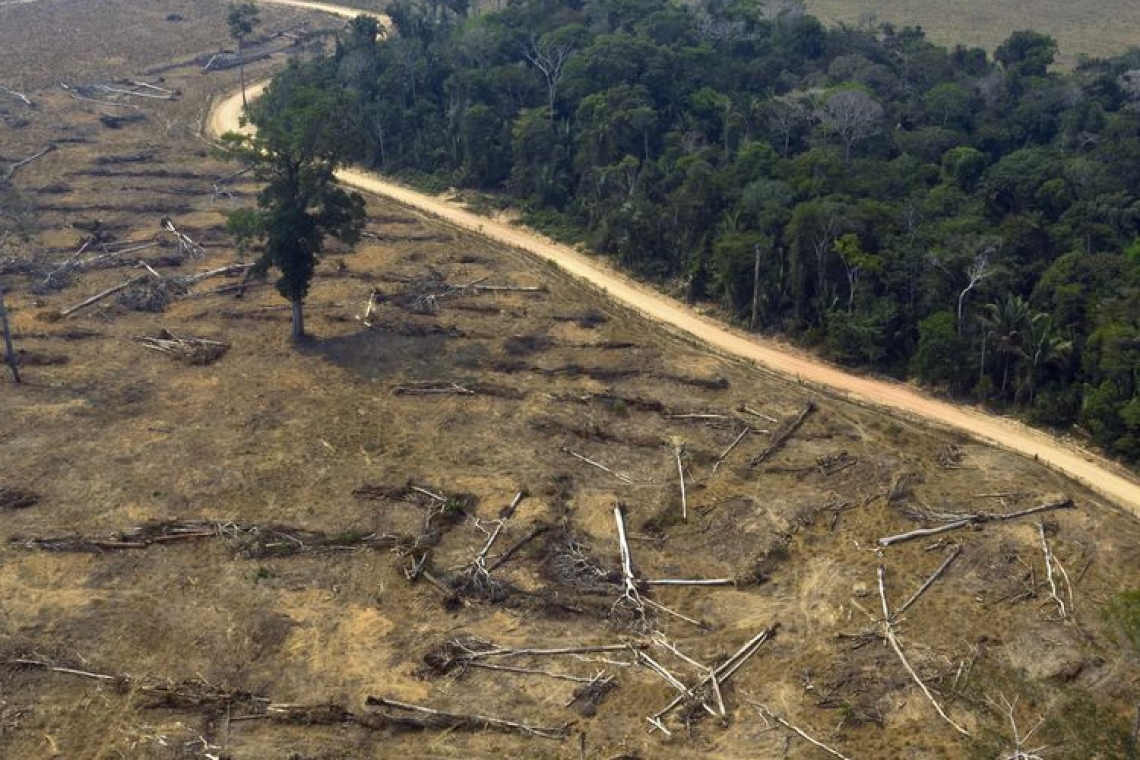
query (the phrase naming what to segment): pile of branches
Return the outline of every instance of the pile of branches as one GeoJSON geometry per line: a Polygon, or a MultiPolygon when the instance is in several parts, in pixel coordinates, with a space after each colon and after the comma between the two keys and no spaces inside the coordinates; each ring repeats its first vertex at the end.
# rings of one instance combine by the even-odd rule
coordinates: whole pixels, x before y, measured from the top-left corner
{"type": "Polygon", "coordinates": [[[543,554],[546,558],[544,565],[544,574],[559,585],[569,587],[581,593],[594,594],[612,594],[620,582],[620,573],[615,569],[606,569],[602,562],[590,554],[590,546],[581,537],[569,530],[562,530],[550,535],[543,554]]]}
{"type": "Polygon", "coordinates": [[[229,350],[230,345],[224,342],[192,337],[179,337],[164,329],[156,336],[141,336],[136,339],[147,348],[167,355],[186,364],[205,366],[217,361],[229,350]]]}
{"type": "Polygon", "coordinates": [[[135,311],[155,313],[160,313],[166,310],[173,296],[171,289],[165,280],[151,279],[153,280],[143,280],[119,292],[116,297],[119,305],[135,311]]]}

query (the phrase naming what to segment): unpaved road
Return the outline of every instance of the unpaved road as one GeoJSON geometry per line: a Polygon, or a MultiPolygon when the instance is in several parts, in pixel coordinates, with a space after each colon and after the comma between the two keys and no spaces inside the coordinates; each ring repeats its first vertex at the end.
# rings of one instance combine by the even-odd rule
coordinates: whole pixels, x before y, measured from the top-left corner
{"type": "MultiPolygon", "coordinates": [[[[980,441],[1038,459],[1125,508],[1140,518],[1140,481],[1108,461],[1011,420],[929,397],[904,384],[852,375],[826,363],[721,324],[609,267],[603,262],[530,231],[474,214],[441,198],[417,192],[370,173],[348,169],[337,174],[344,184],[406,204],[461,228],[514,247],[557,265],[565,272],[588,283],[648,318],[681,330],[716,350],[755,362],[769,370],[807,384],[816,385],[858,403],[891,410],[963,432],[980,441]]],[[[235,93],[216,105],[207,123],[214,135],[238,128],[241,105],[241,93],[235,93]]],[[[361,10],[301,0],[261,0],[265,2],[324,11],[344,17],[360,15],[361,10]]],[[[256,95],[265,83],[247,89],[256,95]]],[[[385,24],[388,19],[372,13],[385,24]]]]}

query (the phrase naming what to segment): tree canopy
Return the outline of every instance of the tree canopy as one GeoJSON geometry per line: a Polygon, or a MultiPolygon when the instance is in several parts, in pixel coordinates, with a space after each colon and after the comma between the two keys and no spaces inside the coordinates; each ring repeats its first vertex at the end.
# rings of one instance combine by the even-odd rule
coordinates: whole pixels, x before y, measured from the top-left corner
{"type": "Polygon", "coordinates": [[[293,65],[276,77],[260,98],[247,110],[247,122],[257,130],[250,133],[228,133],[222,138],[232,158],[254,166],[257,176],[266,183],[258,196],[258,210],[242,209],[230,214],[228,226],[244,244],[256,239],[263,243],[262,251],[252,272],[263,275],[272,267],[281,272],[275,287],[293,306],[293,337],[304,336],[303,306],[326,236],[351,244],[358,240],[364,224],[364,200],[359,194],[347,191],[335,183],[334,172],[343,162],[356,137],[352,125],[331,116],[343,110],[347,97],[315,68],[293,65]]]}
{"type": "Polygon", "coordinates": [[[337,85],[344,120],[360,126],[350,157],[384,172],[440,186],[465,186],[506,195],[545,231],[578,241],[695,299],[715,299],[756,329],[783,333],[847,363],[902,377],[912,373],[940,388],[1061,426],[1079,425],[1112,452],[1140,458],[1140,385],[1134,361],[1140,322],[1140,52],[1085,62],[1066,74],[1053,70],[1056,42],[1037,31],[1017,31],[990,57],[980,48],[936,46],[919,28],[824,26],[794,1],[772,4],[746,0],[514,0],[496,11],[471,16],[465,3],[413,3],[401,0],[388,7],[397,35],[344,33],[333,56],[309,63],[337,85]]]}

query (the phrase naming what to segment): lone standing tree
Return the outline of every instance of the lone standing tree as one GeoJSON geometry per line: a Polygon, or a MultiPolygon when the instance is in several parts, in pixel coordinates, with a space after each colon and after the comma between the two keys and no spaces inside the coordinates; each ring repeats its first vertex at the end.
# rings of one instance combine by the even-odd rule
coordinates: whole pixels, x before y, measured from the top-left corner
{"type": "Polygon", "coordinates": [[[258,196],[258,210],[239,209],[231,214],[231,224],[244,228],[247,238],[263,241],[264,248],[251,273],[264,277],[272,266],[282,273],[275,285],[280,294],[292,303],[292,334],[295,340],[305,336],[303,306],[326,235],[351,245],[358,241],[365,222],[364,201],[360,194],[346,191],[335,183],[334,172],[345,160],[346,147],[353,143],[352,136],[337,115],[347,110],[337,89],[322,82],[319,72],[294,64],[274,79],[263,95],[247,109],[246,122],[257,129],[247,134],[230,132],[222,137],[231,157],[254,167],[257,177],[266,183],[258,196]]]}
{"type": "Polygon", "coordinates": [[[260,22],[258,7],[252,2],[245,2],[239,5],[230,4],[228,8],[227,23],[230,35],[237,43],[239,68],[243,102],[243,107],[248,107],[246,92],[244,72],[244,55],[243,50],[244,40],[260,22]]]}

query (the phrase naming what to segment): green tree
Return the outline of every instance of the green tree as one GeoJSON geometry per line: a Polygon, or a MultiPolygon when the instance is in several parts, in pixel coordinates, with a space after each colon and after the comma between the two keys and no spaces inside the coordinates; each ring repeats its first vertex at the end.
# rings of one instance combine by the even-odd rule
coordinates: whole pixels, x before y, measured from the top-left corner
{"type": "Polygon", "coordinates": [[[231,213],[231,229],[248,230],[252,224],[258,238],[264,241],[263,253],[254,265],[254,273],[263,275],[273,266],[282,274],[276,282],[277,291],[292,303],[292,334],[295,340],[304,337],[303,305],[326,235],[352,245],[359,239],[365,218],[363,197],[356,193],[350,193],[335,184],[334,171],[344,161],[346,146],[351,144],[346,127],[330,115],[342,112],[344,96],[295,64],[275,79],[260,99],[248,109],[248,120],[257,130],[251,134],[228,133],[222,137],[232,158],[254,166],[257,176],[266,183],[259,195],[257,216],[251,220],[248,210],[231,213]]]}
{"type": "Polygon", "coordinates": [[[918,347],[910,362],[910,372],[924,383],[946,386],[951,392],[960,393],[966,389],[972,375],[969,341],[959,333],[954,313],[950,311],[939,311],[922,320],[918,325],[919,337],[918,347]]]}
{"type": "Polygon", "coordinates": [[[238,57],[243,103],[243,107],[248,108],[246,93],[244,71],[244,57],[243,50],[245,38],[249,36],[260,22],[259,9],[253,2],[244,2],[240,5],[232,4],[228,5],[227,22],[230,35],[238,44],[238,57]]]}

